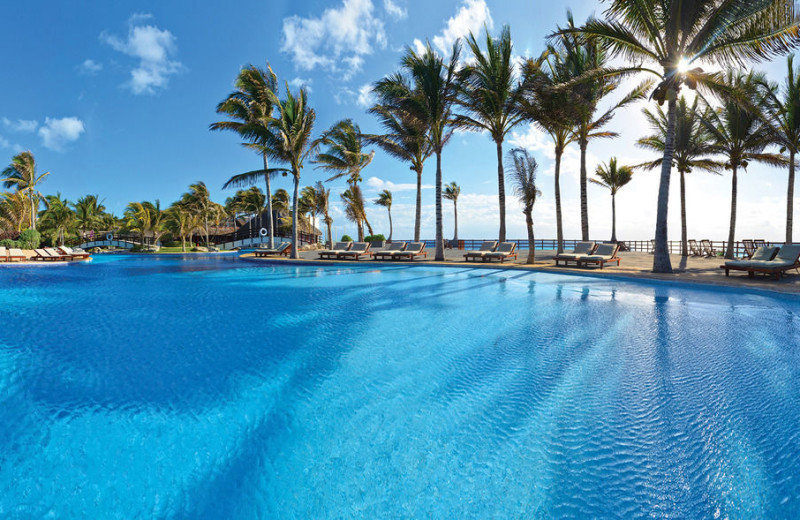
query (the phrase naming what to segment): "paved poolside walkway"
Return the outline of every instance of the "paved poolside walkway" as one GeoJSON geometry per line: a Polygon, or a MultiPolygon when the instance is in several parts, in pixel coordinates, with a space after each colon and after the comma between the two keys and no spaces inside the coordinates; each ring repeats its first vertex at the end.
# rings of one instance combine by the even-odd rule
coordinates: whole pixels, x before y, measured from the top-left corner
{"type": "MultiPolygon", "coordinates": [[[[465,262],[464,257],[465,250],[445,249],[445,262],[436,262],[430,259],[434,253],[429,250],[429,259],[418,259],[413,263],[428,265],[466,266],[481,268],[497,268],[520,269],[553,272],[565,272],[596,275],[606,277],[636,278],[718,285],[800,294],[800,274],[796,271],[789,271],[777,282],[773,276],[757,275],[752,279],[742,272],[732,272],[728,278],[720,267],[724,262],[723,258],[714,258],[682,257],[678,255],[671,255],[673,274],[652,273],[653,254],[634,252],[620,253],[621,260],[619,268],[615,265],[607,266],[601,270],[597,267],[583,268],[556,266],[552,258],[556,251],[551,250],[537,251],[535,265],[525,264],[528,251],[522,251],[517,260],[500,263],[465,262]]],[[[300,251],[300,261],[310,261],[335,264],[351,264],[356,262],[350,261],[320,260],[316,251],[300,251]]],[[[251,261],[296,262],[286,258],[255,258],[251,253],[242,256],[251,261]]],[[[360,264],[378,264],[371,260],[360,260],[360,264]]]]}

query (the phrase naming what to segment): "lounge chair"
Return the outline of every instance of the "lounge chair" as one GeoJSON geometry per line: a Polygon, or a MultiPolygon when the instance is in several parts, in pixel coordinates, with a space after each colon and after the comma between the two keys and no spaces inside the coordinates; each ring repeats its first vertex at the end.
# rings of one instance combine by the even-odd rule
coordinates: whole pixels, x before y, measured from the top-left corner
{"type": "Polygon", "coordinates": [[[45,248],[45,250],[53,259],[63,261],[70,261],[73,259],[72,255],[67,255],[60,252],[53,248],[45,248]]]}
{"type": "Polygon", "coordinates": [[[291,250],[291,243],[287,242],[281,242],[278,246],[272,249],[258,249],[254,252],[255,257],[266,257],[274,255],[279,255],[288,254],[291,250]]]}
{"type": "Polygon", "coordinates": [[[747,259],[751,259],[756,250],[753,240],[748,239],[744,239],[742,242],[743,247],[745,251],[743,257],[743,258],[747,259]]]}
{"type": "Polygon", "coordinates": [[[572,252],[559,254],[553,257],[556,266],[558,266],[560,260],[566,266],[568,262],[577,262],[578,258],[582,256],[587,256],[593,253],[596,246],[596,243],[592,241],[580,241],[582,242],[577,242],[572,252]]]}
{"type": "Polygon", "coordinates": [[[689,252],[691,256],[698,257],[703,256],[702,248],[698,245],[696,240],[690,239],[688,242],[689,252]]]}
{"type": "Polygon", "coordinates": [[[502,264],[505,259],[517,258],[516,247],[516,242],[502,242],[497,247],[494,252],[484,254],[482,259],[484,262],[499,259],[502,264]]]}
{"type": "Polygon", "coordinates": [[[619,250],[619,245],[615,243],[600,243],[597,247],[592,255],[580,256],[577,260],[578,268],[582,265],[592,264],[599,265],[601,270],[607,263],[616,263],[619,267],[620,259],[617,255],[619,250]]]}
{"type": "Polygon", "coordinates": [[[352,246],[354,242],[338,242],[334,245],[332,249],[328,250],[322,250],[318,251],[320,259],[325,258],[329,259],[336,258],[336,256],[339,252],[348,251],[352,246]]]}
{"type": "Polygon", "coordinates": [[[392,260],[400,260],[398,261],[407,260],[412,261],[416,258],[421,256],[427,258],[427,251],[425,251],[425,242],[410,242],[404,251],[392,252],[392,260]]]}
{"type": "Polygon", "coordinates": [[[17,261],[25,261],[27,258],[21,249],[17,248],[10,248],[8,251],[8,262],[17,261]]]}
{"type": "Polygon", "coordinates": [[[717,250],[713,246],[710,240],[706,239],[701,240],[702,252],[704,256],[709,257],[713,257],[717,256],[717,250]]]}
{"type": "Polygon", "coordinates": [[[497,241],[484,241],[481,246],[479,250],[475,251],[471,251],[467,252],[464,256],[466,261],[472,260],[483,259],[484,255],[489,253],[494,252],[497,246],[497,241]]]}
{"type": "Polygon", "coordinates": [[[353,259],[357,261],[362,257],[367,256],[367,257],[372,256],[372,252],[369,251],[371,245],[370,242],[355,242],[350,249],[343,251],[337,253],[336,258],[340,260],[345,259],[353,259]]]}
{"type": "Polygon", "coordinates": [[[786,271],[792,269],[796,269],[800,270],[800,245],[797,244],[783,245],[772,260],[768,258],[774,254],[774,248],[765,247],[758,249],[750,260],[735,260],[726,262],[720,268],[724,269],[727,277],[731,270],[746,271],[751,279],[756,272],[772,275],[775,275],[776,280],[780,280],[781,275],[786,271]]]}
{"type": "Polygon", "coordinates": [[[6,247],[0,246],[0,262],[8,262],[9,260],[8,253],[6,247]]]}
{"type": "Polygon", "coordinates": [[[753,240],[755,248],[763,247],[767,247],[768,245],[766,241],[762,239],[755,239],[753,240]]]}
{"type": "Polygon", "coordinates": [[[373,260],[378,260],[391,259],[394,252],[400,252],[405,250],[407,246],[407,242],[392,242],[386,249],[379,251],[373,253],[373,260]]]}
{"type": "Polygon", "coordinates": [[[75,259],[81,259],[81,260],[90,258],[91,256],[90,254],[78,248],[74,249],[66,246],[61,246],[57,249],[63,254],[68,255],[75,259]]]}
{"type": "Polygon", "coordinates": [[[57,259],[57,257],[54,257],[48,252],[44,249],[34,249],[35,256],[31,258],[36,261],[52,261],[57,259]]]}

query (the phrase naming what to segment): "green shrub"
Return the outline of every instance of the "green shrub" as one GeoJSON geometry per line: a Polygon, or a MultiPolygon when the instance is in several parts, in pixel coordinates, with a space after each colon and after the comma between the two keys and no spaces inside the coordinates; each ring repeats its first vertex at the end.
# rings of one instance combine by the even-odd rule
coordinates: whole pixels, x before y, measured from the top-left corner
{"type": "Polygon", "coordinates": [[[22,231],[17,242],[18,246],[23,249],[34,249],[38,248],[41,242],[41,235],[38,231],[31,229],[22,231]]]}
{"type": "Polygon", "coordinates": [[[18,248],[19,246],[17,242],[17,241],[9,239],[3,239],[5,240],[0,240],[0,247],[13,248],[18,248]]]}
{"type": "Polygon", "coordinates": [[[371,235],[365,236],[364,241],[366,242],[370,242],[385,241],[386,239],[384,235],[382,234],[373,234],[375,235],[371,235]]]}
{"type": "Polygon", "coordinates": [[[345,234],[344,236],[343,234],[340,241],[345,242],[352,242],[353,240],[350,236],[345,234]]]}

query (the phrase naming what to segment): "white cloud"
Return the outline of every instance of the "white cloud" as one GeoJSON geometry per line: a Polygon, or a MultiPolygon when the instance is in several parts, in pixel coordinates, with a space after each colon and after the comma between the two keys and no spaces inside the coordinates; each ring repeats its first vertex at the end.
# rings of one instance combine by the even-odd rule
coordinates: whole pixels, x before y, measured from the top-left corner
{"type": "Polygon", "coordinates": [[[59,119],[54,119],[47,117],[44,124],[38,131],[44,146],[52,150],[61,151],[65,145],[78,139],[85,130],[84,123],[79,119],[75,117],[67,117],[59,119]]]}
{"type": "Polygon", "coordinates": [[[292,87],[298,89],[302,87],[309,93],[313,92],[312,91],[311,84],[313,79],[307,78],[296,77],[291,80],[287,83],[292,87]]]}
{"type": "Polygon", "coordinates": [[[367,108],[374,104],[375,97],[372,91],[372,85],[368,83],[361,86],[358,90],[358,95],[356,101],[357,105],[362,108],[367,108]]]}
{"type": "Polygon", "coordinates": [[[128,86],[134,94],[153,94],[159,89],[167,87],[169,77],[183,70],[183,65],[178,61],[171,59],[176,53],[175,37],[169,30],[163,30],[151,25],[137,25],[152,16],[144,14],[133,14],[129,20],[129,32],[125,39],[102,32],[99,38],[116,50],[139,60],[138,65],[130,71],[131,77],[128,86]]]}
{"type": "Polygon", "coordinates": [[[407,10],[396,3],[392,0],[384,0],[384,8],[389,15],[396,20],[402,20],[407,18],[407,10]]]}
{"type": "MultiPolygon", "coordinates": [[[[378,178],[379,177],[372,176],[366,182],[365,184],[376,191],[380,191],[387,189],[393,192],[416,190],[416,183],[396,183],[378,178]]],[[[423,184],[421,189],[431,189],[435,186],[423,184]]]]}
{"type": "MultiPolygon", "coordinates": [[[[493,22],[489,8],[486,4],[485,0],[464,0],[463,4],[456,14],[452,17],[448,19],[441,34],[434,36],[432,39],[433,46],[446,55],[450,52],[454,43],[457,39],[467,37],[471,32],[477,35],[485,26],[490,30],[493,26],[493,22]]],[[[414,40],[414,45],[418,52],[422,46],[422,42],[418,40],[414,40]]]]}
{"type": "Polygon", "coordinates": [[[103,69],[103,65],[91,59],[86,59],[79,67],[79,72],[86,75],[95,75],[103,69]]]}
{"type": "Polygon", "coordinates": [[[372,54],[376,47],[382,48],[386,47],[386,35],[383,22],[373,14],[374,8],[371,0],[343,0],[342,7],[325,9],[319,18],[294,16],[283,19],[283,40],[281,51],[291,56],[297,69],[306,70],[322,68],[342,76],[343,80],[347,81],[360,70],[363,63],[363,56],[372,54]]]}
{"type": "Polygon", "coordinates": [[[4,126],[15,132],[31,132],[35,131],[38,125],[38,122],[34,120],[27,120],[19,119],[15,121],[10,120],[4,117],[2,120],[4,126]]]}

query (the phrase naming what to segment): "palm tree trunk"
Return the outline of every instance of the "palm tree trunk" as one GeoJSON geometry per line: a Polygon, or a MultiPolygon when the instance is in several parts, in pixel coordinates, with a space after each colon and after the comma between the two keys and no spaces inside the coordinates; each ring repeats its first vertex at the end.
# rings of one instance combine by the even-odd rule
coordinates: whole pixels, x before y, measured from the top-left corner
{"type": "Polygon", "coordinates": [[[182,251],[182,252],[186,253],[186,239],[185,235],[181,235],[181,239],[182,247],[181,245],[182,251]]]}
{"type": "Polygon", "coordinates": [[[374,234],[373,229],[370,224],[366,216],[366,212],[364,215],[364,222],[367,227],[370,236],[374,234]]]}
{"type": "Polygon", "coordinates": [[[392,242],[393,228],[391,213],[391,208],[390,205],[387,209],[389,219],[390,229],[390,233],[388,241],[390,243],[392,242]]]}
{"type": "Polygon", "coordinates": [[[792,235],[793,219],[793,198],[795,178],[795,153],[794,149],[790,149],[790,155],[789,174],[787,194],[787,207],[786,230],[786,244],[790,244],[793,243],[792,235]]]}
{"type": "Polygon", "coordinates": [[[270,175],[266,171],[268,168],[268,159],[265,153],[263,155],[263,160],[265,173],[266,193],[267,209],[268,215],[269,247],[270,249],[274,249],[274,227],[272,207],[271,185],[270,180],[270,175]]]}
{"type": "Polygon", "coordinates": [[[441,149],[436,149],[436,166],[435,191],[435,261],[444,261],[443,226],[442,197],[442,181],[441,158],[441,149]]]}
{"type": "Polygon", "coordinates": [[[332,250],[333,245],[332,234],[331,221],[327,218],[327,214],[326,217],[327,232],[328,238],[328,243],[327,247],[332,250]]]}
{"type": "Polygon", "coordinates": [[[581,223],[581,230],[582,240],[585,241],[589,240],[588,207],[587,175],[586,162],[586,153],[588,142],[584,137],[580,141],[580,201],[581,223]]]}
{"type": "Polygon", "coordinates": [[[506,221],[504,179],[504,174],[502,154],[502,140],[497,140],[496,144],[498,176],[498,196],[500,216],[499,241],[503,243],[506,239],[506,221]]]}
{"type": "Polygon", "coordinates": [[[414,241],[419,243],[420,237],[421,215],[421,200],[422,178],[422,167],[416,170],[417,176],[416,208],[415,213],[414,241]]]}
{"type": "Polygon", "coordinates": [[[615,198],[615,194],[612,193],[612,230],[611,241],[615,243],[617,242],[616,234],[616,217],[615,198]]]}
{"type": "Polygon", "coordinates": [[[734,242],[736,221],[737,199],[737,165],[732,165],[732,181],[731,204],[731,208],[730,225],[727,246],[725,257],[727,259],[734,259],[734,242]]]}
{"type": "Polygon", "coordinates": [[[554,174],[555,194],[556,214],[557,236],[557,253],[563,253],[563,237],[562,216],[560,190],[560,172],[561,160],[563,152],[563,148],[557,145],[555,152],[555,170],[554,174]]]}
{"type": "Polygon", "coordinates": [[[457,204],[457,200],[453,199],[454,205],[454,248],[458,248],[458,231],[457,204]]]}
{"type": "Polygon", "coordinates": [[[529,246],[528,255],[526,263],[531,264],[535,264],[535,241],[533,228],[532,210],[525,212],[528,241],[529,246]]]}
{"type": "Polygon", "coordinates": [[[295,170],[294,172],[294,184],[292,210],[292,242],[291,259],[299,259],[299,245],[297,228],[298,208],[299,178],[299,171],[295,170]]]}
{"type": "Polygon", "coordinates": [[[209,246],[209,231],[208,218],[206,214],[204,217],[205,228],[206,244],[207,249],[209,246]]]}
{"type": "Polygon", "coordinates": [[[669,255],[667,239],[668,235],[668,225],[667,227],[670,176],[674,150],[676,107],[676,100],[673,96],[668,100],[667,121],[667,127],[664,156],[662,162],[657,205],[657,217],[655,233],[655,246],[653,268],[653,272],[660,273],[672,273],[671,261],[669,255]]]}
{"type": "Polygon", "coordinates": [[[364,241],[364,237],[363,224],[362,220],[359,219],[357,223],[357,241],[362,242],[364,241]]]}
{"type": "Polygon", "coordinates": [[[680,193],[681,201],[680,199],[681,209],[681,253],[684,257],[688,256],[688,243],[687,220],[686,212],[685,191],[685,173],[682,169],[680,172],[680,193]]]}

